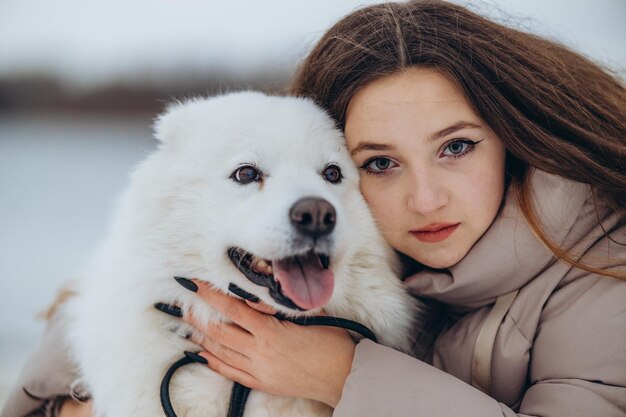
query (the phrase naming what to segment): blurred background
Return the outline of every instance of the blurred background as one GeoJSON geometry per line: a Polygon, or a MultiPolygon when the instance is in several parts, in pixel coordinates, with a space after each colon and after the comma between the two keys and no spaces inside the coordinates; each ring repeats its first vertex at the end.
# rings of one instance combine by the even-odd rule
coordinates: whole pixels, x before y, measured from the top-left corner
{"type": "MultiPolygon", "coordinates": [[[[52,2],[29,0],[0,0],[0,295],[0,410],[28,355],[43,331],[44,323],[35,316],[49,304],[61,284],[77,274],[106,229],[116,198],[133,166],[154,148],[150,127],[152,119],[170,99],[250,88],[271,92],[284,92],[298,64],[321,36],[337,19],[362,5],[379,1],[345,0],[288,1],[284,0],[231,1],[111,0],[106,1],[60,0],[52,2]]],[[[557,39],[625,76],[626,60],[626,0],[496,0],[461,3],[505,23],[557,39]]]]}

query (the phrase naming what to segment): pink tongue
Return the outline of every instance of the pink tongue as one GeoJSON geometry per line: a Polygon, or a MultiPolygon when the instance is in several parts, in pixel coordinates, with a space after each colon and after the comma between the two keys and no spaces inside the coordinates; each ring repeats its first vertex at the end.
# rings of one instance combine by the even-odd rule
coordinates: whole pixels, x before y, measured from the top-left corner
{"type": "Polygon", "coordinates": [[[328,301],[331,298],[334,286],[334,275],[331,270],[323,268],[318,255],[310,253],[308,254],[273,262],[272,263],[274,278],[280,283],[281,287],[282,293],[289,298],[299,307],[304,310],[309,310],[323,307],[328,301]]]}

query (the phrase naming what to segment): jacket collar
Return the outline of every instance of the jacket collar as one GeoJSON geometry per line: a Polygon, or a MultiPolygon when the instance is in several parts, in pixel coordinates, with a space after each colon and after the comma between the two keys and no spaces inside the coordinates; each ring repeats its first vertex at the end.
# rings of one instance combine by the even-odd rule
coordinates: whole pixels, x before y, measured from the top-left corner
{"type": "MultiPolygon", "coordinates": [[[[509,189],[506,195],[503,207],[490,227],[460,262],[445,270],[424,270],[406,278],[405,283],[411,292],[461,307],[474,308],[493,303],[498,296],[520,288],[536,277],[549,266],[557,261],[552,254],[533,233],[524,218],[518,206],[514,193],[509,189]]],[[[572,231],[584,204],[590,194],[589,186],[569,181],[542,171],[534,170],[530,175],[531,186],[536,210],[545,231],[557,244],[562,245],[572,238],[572,231]]],[[[582,237],[583,230],[573,234],[582,237]]]]}

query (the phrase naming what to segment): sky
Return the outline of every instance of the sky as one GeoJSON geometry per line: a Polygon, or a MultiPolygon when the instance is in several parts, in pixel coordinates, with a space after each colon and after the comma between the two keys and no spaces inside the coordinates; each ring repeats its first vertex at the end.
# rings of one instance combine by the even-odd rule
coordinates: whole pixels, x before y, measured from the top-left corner
{"type": "MultiPolygon", "coordinates": [[[[362,5],[379,2],[368,0],[265,0],[261,1],[167,0],[114,0],[100,1],[68,0],[43,1],[39,0],[0,0],[0,78],[19,74],[49,74],[70,85],[91,87],[112,82],[157,83],[181,73],[203,73],[219,68],[244,75],[261,69],[294,68],[324,31],[339,18],[362,5]]],[[[559,40],[578,50],[619,70],[626,68],[626,0],[485,0],[457,2],[467,4],[483,13],[559,40]]]]}

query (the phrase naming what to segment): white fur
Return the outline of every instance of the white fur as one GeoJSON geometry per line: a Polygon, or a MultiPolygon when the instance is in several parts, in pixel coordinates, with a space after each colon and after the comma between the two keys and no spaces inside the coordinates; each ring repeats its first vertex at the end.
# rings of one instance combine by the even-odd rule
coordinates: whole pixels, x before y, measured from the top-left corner
{"type": "MultiPolygon", "coordinates": [[[[163,416],[158,390],[166,369],[187,350],[196,351],[199,347],[174,333],[186,331],[179,320],[157,311],[152,305],[157,302],[175,303],[205,320],[223,320],[219,314],[173,280],[173,276],[198,277],[225,291],[232,282],[288,315],[296,313],[274,302],[265,288],[254,285],[237,270],[225,254],[228,247],[238,246],[267,259],[279,259],[293,254],[294,233],[288,221],[287,211],[295,201],[308,195],[327,199],[337,210],[337,224],[327,246],[332,249],[331,267],[335,274],[335,291],[325,310],[329,314],[355,320],[373,329],[382,343],[407,352],[411,334],[415,333],[416,302],[404,291],[397,276],[397,260],[376,229],[375,224],[358,189],[358,175],[341,136],[330,117],[306,99],[269,97],[259,93],[246,92],[205,99],[197,99],[173,105],[154,123],[159,149],[137,167],[118,207],[110,232],[85,272],[76,296],[66,310],[72,320],[69,342],[80,366],[81,382],[94,398],[96,412],[107,417],[163,416]],[[228,178],[241,163],[253,163],[267,174],[262,186],[256,183],[241,185],[228,178]],[[330,162],[341,167],[344,178],[339,185],[323,180],[321,172],[330,162]]],[[[173,402],[179,417],[225,417],[232,383],[201,365],[189,365],[179,370],[172,383],[173,402]]],[[[277,397],[252,391],[245,416],[330,416],[331,409],[313,401],[277,397]]]]}

